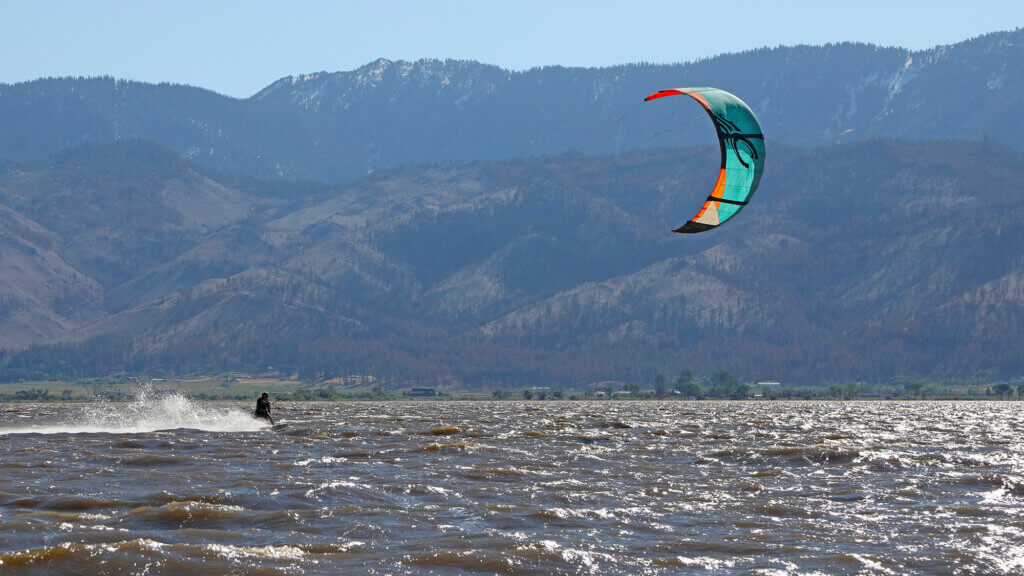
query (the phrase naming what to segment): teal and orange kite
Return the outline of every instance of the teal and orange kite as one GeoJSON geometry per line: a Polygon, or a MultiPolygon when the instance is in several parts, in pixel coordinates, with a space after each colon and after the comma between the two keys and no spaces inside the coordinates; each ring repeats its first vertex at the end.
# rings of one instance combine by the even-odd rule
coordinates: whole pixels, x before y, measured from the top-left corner
{"type": "Polygon", "coordinates": [[[719,140],[721,153],[721,167],[716,184],[697,215],[672,232],[680,233],[698,233],[717,227],[737,214],[747,204],[759,185],[765,160],[764,136],[760,125],[751,109],[739,98],[726,91],[710,87],[664,89],[648,96],[645,101],[676,95],[686,95],[697,101],[707,112],[714,123],[719,140]]]}

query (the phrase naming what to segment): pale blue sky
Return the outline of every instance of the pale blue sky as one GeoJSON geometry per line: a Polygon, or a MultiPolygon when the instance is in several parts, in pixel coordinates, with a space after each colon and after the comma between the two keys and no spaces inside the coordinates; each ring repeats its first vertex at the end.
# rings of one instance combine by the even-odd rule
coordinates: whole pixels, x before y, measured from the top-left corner
{"type": "Polygon", "coordinates": [[[638,61],[677,62],[764,46],[856,41],[921,49],[958,41],[984,33],[1024,26],[1024,1],[876,1],[732,0],[695,2],[634,0],[630,1],[417,1],[381,0],[370,2],[295,0],[289,2],[229,1],[0,0],[0,82],[9,83],[49,76],[85,76],[108,75],[151,82],[167,81],[199,86],[245,98],[280,77],[318,71],[352,70],[381,56],[390,59],[450,58],[471,59],[515,69],[554,64],[573,66],[604,66],[638,61]]]}

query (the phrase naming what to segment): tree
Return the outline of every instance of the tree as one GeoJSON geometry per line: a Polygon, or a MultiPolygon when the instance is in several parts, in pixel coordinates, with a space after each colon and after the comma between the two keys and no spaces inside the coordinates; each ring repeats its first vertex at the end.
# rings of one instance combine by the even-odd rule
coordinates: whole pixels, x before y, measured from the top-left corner
{"type": "Polygon", "coordinates": [[[692,372],[689,370],[684,370],[680,372],[680,373],[675,382],[675,386],[676,390],[682,391],[681,386],[695,381],[692,372]]]}
{"type": "Polygon", "coordinates": [[[749,397],[750,393],[750,388],[748,384],[740,383],[734,390],[734,394],[730,397],[738,399],[743,399],[749,397]]]}
{"type": "Polygon", "coordinates": [[[841,397],[843,393],[843,388],[838,385],[830,385],[829,388],[829,397],[833,399],[841,397]]]}
{"type": "Polygon", "coordinates": [[[906,387],[910,380],[904,376],[898,375],[890,378],[889,382],[893,387],[906,389],[906,387]]]}
{"type": "Polygon", "coordinates": [[[529,400],[533,399],[533,394],[531,390],[529,389],[524,389],[523,394],[524,399],[529,400]]]}
{"type": "Polygon", "coordinates": [[[907,394],[911,396],[911,398],[917,398],[920,394],[923,387],[923,383],[915,381],[906,380],[902,383],[907,394]]]}
{"type": "Polygon", "coordinates": [[[668,392],[668,386],[666,377],[662,373],[658,373],[655,378],[654,383],[654,388],[656,396],[661,397],[666,396],[668,392]]]}
{"type": "Polygon", "coordinates": [[[699,382],[694,379],[693,373],[689,370],[681,371],[674,384],[675,390],[679,392],[681,396],[700,398],[703,394],[703,389],[699,382]]]}
{"type": "Polygon", "coordinates": [[[1020,382],[1022,383],[1017,384],[1016,388],[1018,395],[1018,399],[1020,400],[1023,396],[1024,398],[1024,382],[1020,382]]]}
{"type": "Polygon", "coordinates": [[[562,399],[564,396],[564,391],[560,389],[555,389],[552,394],[554,398],[558,399],[562,399]]]}
{"type": "Polygon", "coordinates": [[[746,397],[749,392],[749,386],[740,383],[737,377],[728,371],[719,371],[712,376],[712,395],[719,397],[732,398],[736,399],[746,397]]]}
{"type": "Polygon", "coordinates": [[[849,400],[855,398],[859,395],[860,391],[860,385],[856,383],[847,383],[844,388],[844,398],[849,400]]]}
{"type": "Polygon", "coordinates": [[[1001,400],[1004,395],[1008,398],[1012,394],[1013,388],[1008,383],[1004,382],[1000,382],[993,386],[992,389],[993,393],[997,394],[1001,400]]]}
{"type": "Polygon", "coordinates": [[[503,389],[497,389],[492,392],[492,396],[496,399],[507,399],[510,395],[508,391],[503,389]]]}
{"type": "Polygon", "coordinates": [[[639,384],[633,383],[628,384],[624,385],[623,389],[631,393],[631,395],[635,396],[639,395],[640,389],[639,384]]]}
{"type": "Polygon", "coordinates": [[[703,395],[703,388],[698,382],[690,380],[684,383],[677,383],[675,387],[681,396],[699,398],[703,395]]]}

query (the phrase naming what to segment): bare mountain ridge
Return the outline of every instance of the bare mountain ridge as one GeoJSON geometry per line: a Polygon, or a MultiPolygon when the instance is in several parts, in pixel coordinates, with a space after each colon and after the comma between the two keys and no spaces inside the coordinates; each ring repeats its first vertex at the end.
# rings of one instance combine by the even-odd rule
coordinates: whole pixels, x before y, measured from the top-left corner
{"type": "Polygon", "coordinates": [[[388,170],[349,185],[272,184],[217,176],[148,143],[126,143],[67,152],[46,162],[9,166],[0,179],[4,242],[30,244],[38,251],[0,247],[5,310],[0,326],[9,346],[37,345],[4,354],[6,377],[40,376],[62,357],[64,376],[159,367],[183,370],[289,368],[313,374],[371,373],[395,379],[459,378],[473,384],[547,381],[572,384],[609,378],[647,378],[655,371],[731,369],[745,377],[771,377],[810,382],[833,378],[887,378],[895,374],[964,375],[991,368],[1009,374],[1021,372],[1024,213],[1020,200],[1024,154],[992,141],[931,143],[872,140],[805,151],[772,143],[772,160],[755,201],[737,220],[712,233],[686,237],[662,235],[690,215],[711,184],[716,148],[655,149],[597,157],[569,154],[539,159],[441,164],[388,170]],[[46,330],[26,328],[25,318],[56,318],[46,330]],[[45,296],[53,291],[81,295],[76,301],[45,296]],[[76,210],[66,210],[68,190],[75,190],[76,210]]]}
{"type": "Polygon", "coordinates": [[[0,327],[0,347],[17,346],[32,342],[46,341],[63,335],[86,322],[101,317],[100,299],[101,289],[97,282],[72,267],[54,251],[58,243],[58,236],[6,206],[0,206],[0,327]]]}
{"type": "Polygon", "coordinates": [[[0,87],[0,159],[23,161],[44,157],[68,146],[131,139],[150,140],[220,173],[350,182],[382,168],[433,162],[492,160],[578,151],[588,154],[604,154],[640,148],[686,145],[711,141],[707,134],[691,130],[665,130],[668,110],[690,113],[684,106],[643,105],[640,100],[655,89],[684,85],[716,85],[739,94],[753,107],[773,141],[809,148],[875,137],[914,139],[979,138],[987,135],[1019,148],[1019,140],[1006,128],[1024,125],[1024,30],[993,33],[956,44],[920,51],[855,44],[767,48],[674,65],[628,65],[594,69],[551,67],[515,72],[470,61],[377,61],[351,72],[317,73],[281,79],[248,99],[238,100],[193,87],[120,81],[108,78],[42,80],[0,87]]]}

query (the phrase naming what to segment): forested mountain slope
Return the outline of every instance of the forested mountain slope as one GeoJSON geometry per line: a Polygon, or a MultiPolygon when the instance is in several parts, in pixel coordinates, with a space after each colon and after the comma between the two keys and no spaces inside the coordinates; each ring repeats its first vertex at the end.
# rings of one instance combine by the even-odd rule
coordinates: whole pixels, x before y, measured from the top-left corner
{"type": "Polygon", "coordinates": [[[609,378],[645,378],[658,371],[730,369],[743,377],[812,382],[851,378],[883,379],[896,375],[966,375],[989,369],[1012,375],[1024,370],[1024,255],[1024,154],[998,142],[915,142],[875,139],[806,151],[771,142],[762,188],[744,213],[718,230],[694,236],[664,235],[695,212],[714,179],[717,147],[667,148],[599,156],[567,154],[534,159],[423,165],[382,171],[351,184],[333,186],[241,179],[218,175],[160,147],[141,142],[78,148],[40,161],[6,165],[0,179],[0,325],[3,377],[71,376],[160,367],[183,371],[280,368],[325,375],[368,373],[395,380],[457,378],[469,384],[547,382],[577,384],[609,378]]]}

